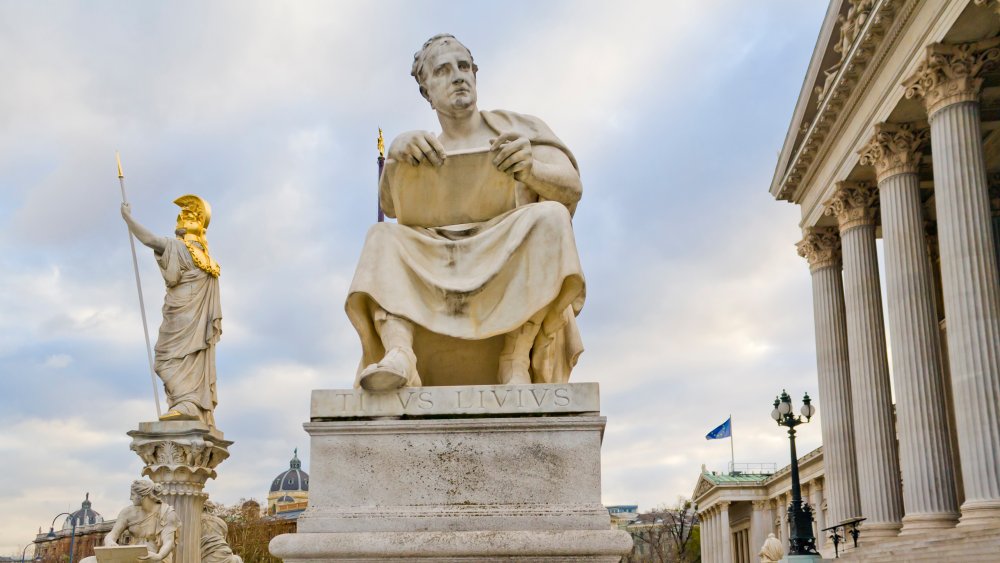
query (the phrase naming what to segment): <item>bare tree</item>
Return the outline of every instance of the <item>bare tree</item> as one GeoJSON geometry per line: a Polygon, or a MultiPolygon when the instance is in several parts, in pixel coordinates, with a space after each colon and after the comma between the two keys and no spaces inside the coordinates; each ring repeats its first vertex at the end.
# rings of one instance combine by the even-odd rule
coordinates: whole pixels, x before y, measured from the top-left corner
{"type": "Polygon", "coordinates": [[[678,498],[677,502],[671,507],[662,506],[650,512],[641,514],[632,522],[625,527],[632,536],[634,541],[634,550],[623,560],[629,563],[696,563],[700,561],[700,552],[697,516],[692,503],[689,499],[678,498]]]}
{"type": "Polygon", "coordinates": [[[260,503],[255,500],[242,499],[234,506],[217,505],[212,512],[227,522],[228,526],[227,541],[234,553],[241,556],[245,563],[280,563],[280,559],[274,557],[269,553],[268,546],[271,539],[279,534],[296,532],[296,521],[276,519],[263,514],[260,503]]]}

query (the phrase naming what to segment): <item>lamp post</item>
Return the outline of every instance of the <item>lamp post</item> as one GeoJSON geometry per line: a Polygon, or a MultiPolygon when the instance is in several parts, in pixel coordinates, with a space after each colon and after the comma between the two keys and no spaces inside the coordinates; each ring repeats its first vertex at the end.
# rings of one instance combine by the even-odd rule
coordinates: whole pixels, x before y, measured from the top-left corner
{"type": "Polygon", "coordinates": [[[22,552],[21,563],[25,563],[25,555],[27,548],[33,545],[36,545],[35,551],[35,555],[33,557],[32,561],[41,561],[41,559],[38,555],[37,550],[37,545],[33,542],[24,546],[22,552]]]}
{"type": "Polygon", "coordinates": [[[74,559],[75,537],[76,519],[72,517],[72,513],[66,512],[55,515],[50,526],[50,530],[46,537],[49,539],[55,539],[56,535],[54,531],[54,525],[56,520],[61,516],[65,515],[70,517],[71,523],[71,539],[70,548],[69,563],[73,563],[74,559]]]}
{"type": "Polygon", "coordinates": [[[775,399],[771,416],[779,426],[787,427],[790,442],[791,458],[790,470],[792,483],[792,497],[787,516],[790,526],[789,555],[816,555],[815,539],[812,529],[812,509],[802,502],[797,457],[795,445],[795,427],[808,421],[815,414],[816,408],[812,405],[808,393],[804,395],[801,411],[802,416],[794,415],[791,399],[784,389],[782,394],[775,399]]]}

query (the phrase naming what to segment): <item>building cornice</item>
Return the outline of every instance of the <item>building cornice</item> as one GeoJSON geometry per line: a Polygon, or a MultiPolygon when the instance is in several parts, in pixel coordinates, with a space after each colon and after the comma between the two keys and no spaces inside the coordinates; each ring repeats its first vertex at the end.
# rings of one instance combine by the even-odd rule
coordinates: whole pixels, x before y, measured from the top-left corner
{"type": "MultiPolygon", "coordinates": [[[[770,190],[775,199],[795,202],[799,199],[805,185],[847,119],[898,39],[920,1],[916,0],[879,0],[870,10],[864,21],[859,24],[860,29],[850,49],[842,59],[831,67],[832,71],[823,86],[816,113],[808,124],[793,121],[770,190]]],[[[817,103],[813,91],[803,91],[798,103],[817,103]]],[[[816,47],[825,51],[827,45],[816,47]]]]}

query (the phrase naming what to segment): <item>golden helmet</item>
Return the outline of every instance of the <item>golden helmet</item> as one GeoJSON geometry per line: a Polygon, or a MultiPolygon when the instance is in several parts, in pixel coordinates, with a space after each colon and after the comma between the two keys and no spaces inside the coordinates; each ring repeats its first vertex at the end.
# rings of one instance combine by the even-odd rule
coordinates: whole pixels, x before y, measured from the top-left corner
{"type": "Polygon", "coordinates": [[[175,199],[173,203],[179,206],[183,209],[187,209],[196,213],[201,220],[203,229],[207,229],[209,225],[211,217],[211,207],[207,201],[196,195],[188,194],[175,199]]]}

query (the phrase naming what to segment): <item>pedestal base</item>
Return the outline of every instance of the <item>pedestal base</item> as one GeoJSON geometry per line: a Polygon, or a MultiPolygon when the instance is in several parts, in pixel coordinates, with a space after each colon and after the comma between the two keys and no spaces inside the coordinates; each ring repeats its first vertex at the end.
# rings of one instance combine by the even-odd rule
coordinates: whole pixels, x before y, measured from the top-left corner
{"type": "Polygon", "coordinates": [[[600,447],[606,419],[598,415],[597,384],[447,387],[408,389],[376,396],[358,391],[314,391],[312,421],[304,426],[311,436],[310,505],[298,521],[298,533],[279,536],[270,543],[271,553],[287,562],[424,560],[429,561],[617,561],[631,549],[632,539],[625,531],[611,530],[609,516],[600,498],[600,447]]]}
{"type": "Polygon", "coordinates": [[[623,531],[605,529],[586,531],[430,532],[328,533],[288,534],[276,537],[270,544],[270,551],[281,556],[284,560],[300,563],[317,563],[322,561],[359,562],[391,561],[482,562],[566,563],[573,562],[618,562],[632,547],[631,537],[623,531]]]}

